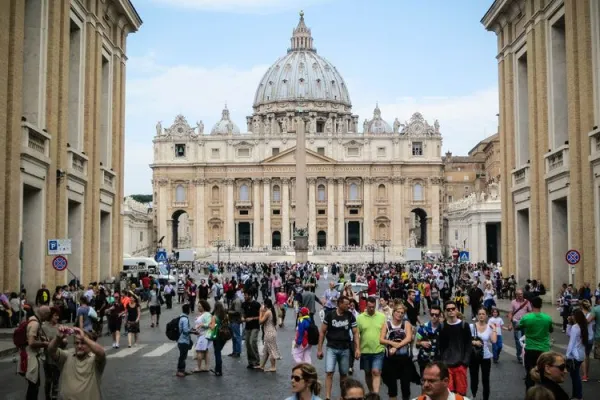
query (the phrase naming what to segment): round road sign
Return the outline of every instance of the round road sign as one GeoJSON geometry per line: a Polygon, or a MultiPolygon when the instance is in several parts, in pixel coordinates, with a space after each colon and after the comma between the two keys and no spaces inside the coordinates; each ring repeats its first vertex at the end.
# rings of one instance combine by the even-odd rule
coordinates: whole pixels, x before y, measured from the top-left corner
{"type": "Polygon", "coordinates": [[[566,262],[570,265],[574,265],[580,262],[581,257],[580,253],[576,250],[572,249],[568,251],[567,252],[565,256],[566,262]]]}
{"type": "Polygon", "coordinates": [[[52,261],[52,265],[55,270],[60,271],[67,269],[68,263],[67,259],[63,256],[59,255],[55,257],[54,257],[52,261]]]}

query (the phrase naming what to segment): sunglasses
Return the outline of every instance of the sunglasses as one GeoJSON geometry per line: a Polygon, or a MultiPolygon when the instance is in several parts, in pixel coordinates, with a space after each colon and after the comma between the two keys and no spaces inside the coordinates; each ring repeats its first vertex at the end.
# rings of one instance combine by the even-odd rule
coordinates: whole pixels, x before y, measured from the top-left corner
{"type": "Polygon", "coordinates": [[[552,365],[552,367],[554,367],[558,369],[562,372],[564,372],[566,369],[566,365],[564,362],[563,364],[557,365],[552,365]]]}
{"type": "Polygon", "coordinates": [[[294,382],[299,382],[303,380],[303,376],[291,375],[291,380],[296,381],[294,382]]]}
{"type": "Polygon", "coordinates": [[[445,309],[447,312],[454,311],[456,310],[456,307],[449,307],[445,309]]]}

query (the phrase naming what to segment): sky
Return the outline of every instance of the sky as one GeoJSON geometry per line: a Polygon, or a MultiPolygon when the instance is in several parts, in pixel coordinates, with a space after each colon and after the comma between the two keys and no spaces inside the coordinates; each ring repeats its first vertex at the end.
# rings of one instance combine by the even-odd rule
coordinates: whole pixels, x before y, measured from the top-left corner
{"type": "Polygon", "coordinates": [[[252,105],[256,89],[262,76],[273,62],[286,53],[291,35],[299,20],[299,11],[304,10],[306,24],[311,30],[317,52],[337,67],[349,90],[354,112],[361,121],[372,118],[373,110],[378,102],[384,119],[392,124],[395,118],[405,122],[418,110],[431,125],[438,118],[443,138],[443,151],[463,156],[481,140],[497,132],[498,90],[496,35],[485,30],[480,21],[493,0],[157,0],[132,0],[143,21],[140,31],[128,36],[125,171],[125,194],[151,194],[152,141],[157,121],[169,128],[177,114],[184,114],[191,126],[202,119],[207,133],[220,120],[222,108],[227,104],[234,122],[245,132],[245,117],[252,114],[252,105]]]}

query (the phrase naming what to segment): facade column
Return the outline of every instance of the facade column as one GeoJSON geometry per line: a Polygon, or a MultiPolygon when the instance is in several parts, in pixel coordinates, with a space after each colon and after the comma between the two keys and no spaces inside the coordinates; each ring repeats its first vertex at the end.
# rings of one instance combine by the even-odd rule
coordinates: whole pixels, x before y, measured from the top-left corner
{"type": "Polygon", "coordinates": [[[337,198],[338,205],[337,214],[338,221],[337,238],[337,246],[344,246],[345,244],[346,231],[345,216],[345,205],[344,192],[345,178],[337,178],[338,195],[337,198]]]}
{"type": "Polygon", "coordinates": [[[309,246],[316,246],[316,234],[317,236],[316,227],[316,178],[309,178],[307,179],[309,186],[309,196],[308,209],[309,221],[308,226],[309,242],[309,246]]]}
{"type": "Polygon", "coordinates": [[[263,190],[264,188],[263,197],[263,205],[264,209],[263,220],[263,246],[270,248],[272,243],[271,242],[271,197],[270,190],[271,178],[263,178],[263,190]]]}
{"type": "Polygon", "coordinates": [[[204,198],[205,192],[205,180],[201,178],[193,180],[196,189],[195,200],[195,231],[194,246],[199,253],[204,252],[206,245],[205,226],[206,228],[205,213],[205,202],[204,198]]]}
{"type": "Polygon", "coordinates": [[[253,225],[253,230],[252,232],[253,236],[253,240],[252,247],[261,247],[261,241],[260,218],[261,204],[260,187],[261,179],[259,178],[253,178],[253,218],[254,216],[253,225]]]}
{"type": "Polygon", "coordinates": [[[281,189],[282,197],[282,208],[281,212],[282,218],[282,247],[286,247],[290,245],[290,225],[289,212],[290,208],[289,193],[289,178],[282,178],[282,185],[281,189]]]}
{"type": "Polygon", "coordinates": [[[434,250],[441,250],[440,233],[440,186],[443,178],[437,177],[430,178],[431,190],[431,228],[429,240],[428,247],[434,250]]]}
{"type": "Polygon", "coordinates": [[[225,181],[227,189],[226,208],[226,226],[225,239],[231,244],[235,243],[235,232],[234,209],[234,204],[235,200],[234,195],[234,178],[227,178],[225,181]]]}
{"type": "Polygon", "coordinates": [[[328,187],[327,196],[327,247],[330,248],[335,244],[335,183],[334,179],[330,177],[331,178],[327,178],[328,187]]]}
{"type": "Polygon", "coordinates": [[[393,206],[391,207],[392,215],[391,238],[392,251],[399,251],[403,249],[405,245],[402,239],[402,231],[404,223],[402,214],[404,209],[402,191],[404,179],[403,177],[392,177],[392,202],[393,206]]]}
{"type": "Polygon", "coordinates": [[[157,240],[163,236],[166,236],[162,243],[162,246],[167,249],[171,249],[171,233],[168,224],[170,217],[168,214],[170,200],[170,195],[168,191],[169,185],[168,186],[169,180],[166,178],[160,178],[156,181],[158,184],[158,210],[157,217],[158,231],[157,240]]]}
{"type": "Polygon", "coordinates": [[[364,177],[363,182],[363,239],[360,244],[364,245],[373,244],[374,239],[372,237],[371,232],[373,223],[372,218],[372,206],[371,197],[372,193],[371,186],[373,179],[369,177],[364,177]]]}

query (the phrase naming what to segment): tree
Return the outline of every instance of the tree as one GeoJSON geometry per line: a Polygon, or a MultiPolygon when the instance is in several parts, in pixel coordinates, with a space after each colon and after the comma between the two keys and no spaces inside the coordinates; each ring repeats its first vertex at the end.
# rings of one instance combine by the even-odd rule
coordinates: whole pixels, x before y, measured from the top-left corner
{"type": "Polygon", "coordinates": [[[150,194],[135,194],[130,196],[128,197],[130,197],[136,201],[143,203],[152,203],[153,199],[153,196],[150,194]]]}

